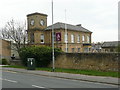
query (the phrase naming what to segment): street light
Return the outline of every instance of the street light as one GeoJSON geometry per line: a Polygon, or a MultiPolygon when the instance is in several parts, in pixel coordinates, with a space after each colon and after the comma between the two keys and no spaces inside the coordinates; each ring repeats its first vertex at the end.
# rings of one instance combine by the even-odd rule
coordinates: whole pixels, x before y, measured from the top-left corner
{"type": "Polygon", "coordinates": [[[53,0],[52,1],[52,55],[53,67],[52,71],[54,72],[55,70],[55,62],[54,49],[54,32],[53,19],[53,0]]]}
{"type": "Polygon", "coordinates": [[[68,52],[67,48],[69,47],[67,46],[68,40],[68,36],[67,31],[67,27],[66,20],[67,22],[66,15],[66,8],[65,10],[65,36],[66,40],[65,38],[66,42],[65,40],[66,45],[65,43],[66,47],[66,54],[68,52]]]}

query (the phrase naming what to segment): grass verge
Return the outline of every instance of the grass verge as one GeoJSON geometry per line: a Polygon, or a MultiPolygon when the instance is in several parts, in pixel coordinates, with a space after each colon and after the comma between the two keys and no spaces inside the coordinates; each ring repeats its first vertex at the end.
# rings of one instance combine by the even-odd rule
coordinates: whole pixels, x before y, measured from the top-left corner
{"type": "MultiPolygon", "coordinates": [[[[115,77],[119,77],[120,79],[120,72],[116,72],[106,71],[102,71],[90,70],[86,70],[72,69],[67,69],[61,68],[57,68],[56,67],[55,72],[62,72],[66,73],[79,74],[87,75],[98,76],[106,76],[115,77]]],[[[2,67],[16,68],[27,69],[27,67],[21,66],[15,66],[9,65],[11,66],[4,66],[2,67]]],[[[52,68],[36,68],[36,70],[47,71],[52,72],[52,68]]]]}

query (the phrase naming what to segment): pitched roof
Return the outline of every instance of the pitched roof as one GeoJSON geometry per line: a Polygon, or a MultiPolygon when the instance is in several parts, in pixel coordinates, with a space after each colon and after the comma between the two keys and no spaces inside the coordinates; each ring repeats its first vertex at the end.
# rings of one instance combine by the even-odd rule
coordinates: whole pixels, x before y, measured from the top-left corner
{"type": "Polygon", "coordinates": [[[28,14],[27,17],[29,16],[36,15],[40,15],[47,16],[47,14],[46,14],[35,12],[36,13],[28,14]]]}
{"type": "Polygon", "coordinates": [[[110,42],[104,42],[102,45],[102,47],[117,47],[118,45],[119,43],[120,45],[120,41],[112,41],[110,42]]]}
{"type": "MultiPolygon", "coordinates": [[[[90,32],[93,33],[87,29],[86,29],[80,25],[76,25],[66,24],[68,30],[79,31],[86,32],[90,32]]],[[[54,24],[53,25],[54,29],[65,29],[65,23],[58,22],[54,24]]],[[[52,25],[51,25],[49,26],[44,30],[52,30],[52,25]]]]}

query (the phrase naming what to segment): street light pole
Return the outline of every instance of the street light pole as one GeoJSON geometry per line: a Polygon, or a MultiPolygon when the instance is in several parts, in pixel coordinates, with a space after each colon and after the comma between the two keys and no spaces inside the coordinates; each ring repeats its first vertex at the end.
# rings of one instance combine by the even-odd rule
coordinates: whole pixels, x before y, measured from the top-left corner
{"type": "Polygon", "coordinates": [[[66,53],[68,52],[68,48],[67,50],[68,46],[67,46],[68,40],[68,36],[67,31],[67,27],[66,20],[67,22],[66,17],[66,8],[65,11],[65,33],[66,43],[65,41],[66,45],[65,43],[66,47],[66,53]]]}
{"type": "Polygon", "coordinates": [[[52,71],[54,72],[55,70],[55,62],[54,49],[54,32],[53,19],[53,0],[52,1],[52,55],[53,67],[52,71]]]}

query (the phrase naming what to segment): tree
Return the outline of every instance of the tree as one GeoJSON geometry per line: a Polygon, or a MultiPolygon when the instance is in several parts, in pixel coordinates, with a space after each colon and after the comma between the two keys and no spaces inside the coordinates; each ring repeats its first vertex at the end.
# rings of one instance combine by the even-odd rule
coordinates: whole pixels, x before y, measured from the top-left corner
{"type": "Polygon", "coordinates": [[[1,29],[2,33],[1,37],[3,38],[1,39],[6,39],[11,41],[12,42],[13,42],[15,47],[12,47],[12,49],[16,50],[18,53],[19,55],[20,49],[21,47],[25,47],[27,40],[27,35],[25,27],[26,29],[26,23],[23,24],[15,22],[13,19],[11,21],[7,22],[5,26],[1,29]]]}

